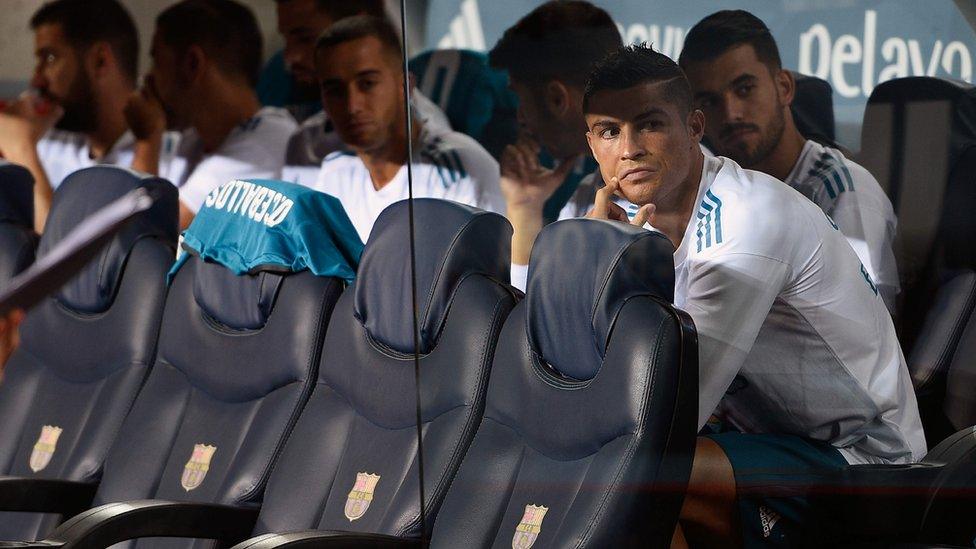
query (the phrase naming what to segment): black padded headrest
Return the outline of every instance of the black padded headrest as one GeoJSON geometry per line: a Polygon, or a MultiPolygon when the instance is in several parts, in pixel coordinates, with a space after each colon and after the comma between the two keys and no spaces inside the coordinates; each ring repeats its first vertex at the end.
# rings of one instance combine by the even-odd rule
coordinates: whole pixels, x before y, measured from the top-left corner
{"type": "Polygon", "coordinates": [[[673,245],[663,234],[617,222],[587,219],[569,219],[554,223],[543,229],[535,242],[530,261],[526,294],[527,308],[527,335],[534,352],[559,374],[578,380],[591,380],[600,369],[618,311],[629,298],[641,295],[653,296],[672,302],[674,291],[673,245]]]}
{"type": "MultiPolygon", "coordinates": [[[[950,150],[952,164],[958,155],[976,140],[976,87],[966,83],[946,78],[930,77],[907,77],[887,81],[874,88],[868,101],[868,105],[889,104],[897,105],[915,102],[928,102],[947,101],[952,104],[950,150]]],[[[878,129],[865,126],[862,130],[862,141],[876,137],[867,133],[878,129]]]]}
{"type": "Polygon", "coordinates": [[[804,137],[818,141],[827,141],[832,142],[835,138],[835,121],[832,96],[833,91],[829,82],[816,77],[793,72],[796,84],[794,99],[791,108],[797,128],[804,137]]]}
{"type": "Polygon", "coordinates": [[[34,228],[34,199],[33,194],[34,180],[27,168],[0,159],[0,222],[7,222],[31,228],[34,228]]]}
{"type": "MultiPolygon", "coordinates": [[[[466,276],[480,274],[509,283],[511,227],[503,216],[454,202],[435,199],[414,199],[414,220],[420,353],[428,353],[433,348],[443,325],[454,291],[466,276]]],[[[374,225],[360,262],[355,289],[355,314],[373,339],[399,352],[411,353],[415,350],[412,334],[411,282],[408,201],[404,200],[391,205],[382,212],[374,225]]]]}
{"type": "Polygon", "coordinates": [[[128,255],[135,243],[142,238],[151,237],[159,238],[175,246],[178,229],[178,196],[176,188],[164,179],[142,175],[122,168],[111,166],[96,166],[77,171],[67,176],[54,194],[51,208],[39,246],[38,257],[42,257],[82,221],[98,210],[137,187],[149,187],[157,198],[155,204],[148,210],[139,214],[123,228],[99,254],[73,279],[54,296],[65,307],[78,312],[92,314],[104,312],[111,306],[128,255]]]}
{"type": "Polygon", "coordinates": [[[237,275],[227,268],[216,263],[206,262],[197,258],[200,262],[195,272],[193,291],[195,301],[210,317],[226,327],[237,330],[255,330],[264,326],[273,308],[281,282],[285,278],[282,274],[267,272],[237,275]]]}

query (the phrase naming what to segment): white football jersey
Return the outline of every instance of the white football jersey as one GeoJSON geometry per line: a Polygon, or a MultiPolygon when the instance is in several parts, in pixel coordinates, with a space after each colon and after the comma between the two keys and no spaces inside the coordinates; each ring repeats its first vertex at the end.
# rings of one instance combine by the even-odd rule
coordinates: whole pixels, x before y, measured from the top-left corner
{"type": "MultiPolygon", "coordinates": [[[[57,189],[66,176],[80,169],[98,165],[114,165],[131,169],[134,154],[135,139],[131,132],[124,133],[104,156],[97,159],[92,157],[87,137],[80,133],[52,129],[44,135],[37,145],[37,150],[42,166],[53,189],[57,189]]],[[[171,169],[180,138],[177,132],[164,132],[160,161],[160,176],[171,180],[171,169]]]]}
{"type": "Polygon", "coordinates": [[[848,240],[876,284],[890,311],[894,311],[895,300],[900,288],[898,273],[893,248],[897,220],[891,203],[875,178],[863,167],[848,159],[838,150],[824,146],[811,140],[807,140],[796,164],[785,182],[822,208],[834,221],[848,240]]]}
{"type": "Polygon", "coordinates": [[[229,181],[237,179],[280,179],[288,139],[298,126],[286,109],[271,107],[262,107],[252,118],[236,127],[216,150],[205,154],[198,136],[193,129],[185,132],[174,164],[182,163],[172,169],[174,182],[180,187],[180,199],[194,214],[198,210],[211,190],[229,181]]]}
{"type": "MultiPolygon", "coordinates": [[[[322,162],[327,155],[343,148],[343,143],[324,111],[320,111],[301,123],[297,130],[288,140],[281,180],[302,184],[306,186],[314,186],[322,162]]],[[[414,115],[426,125],[432,125],[451,130],[450,123],[441,109],[418,91],[414,90],[411,95],[414,115]]]]}
{"type": "MultiPolygon", "coordinates": [[[[425,125],[421,130],[419,142],[415,147],[412,165],[413,193],[414,198],[437,198],[450,200],[504,214],[505,204],[499,185],[499,166],[489,153],[470,137],[438,126],[425,125]]],[[[362,240],[366,242],[375,220],[384,209],[395,202],[408,199],[408,177],[406,165],[402,166],[392,180],[379,190],[375,189],[369,172],[361,159],[352,152],[338,151],[326,156],[313,188],[339,198],[362,240]]]]}
{"type": "Polygon", "coordinates": [[[674,257],[676,273],[675,305],[691,314],[698,330],[700,371],[699,424],[703,425],[714,411],[742,432],[793,434],[831,443],[852,463],[905,463],[923,458],[926,448],[914,391],[894,327],[874,281],[836,225],[818,206],[769,175],[743,169],[727,157],[705,158],[696,209],[674,257]]]}

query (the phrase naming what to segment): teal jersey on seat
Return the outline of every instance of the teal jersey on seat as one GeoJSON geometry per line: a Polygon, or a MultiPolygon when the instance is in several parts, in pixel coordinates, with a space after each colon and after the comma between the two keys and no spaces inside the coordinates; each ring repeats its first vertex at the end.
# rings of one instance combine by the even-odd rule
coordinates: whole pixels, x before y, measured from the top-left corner
{"type": "Polygon", "coordinates": [[[363,245],[340,202],[336,198],[300,185],[280,181],[255,179],[231,181],[211,191],[192,223],[183,234],[181,255],[168,274],[169,281],[191,254],[222,265],[239,275],[264,270],[295,272],[307,269],[317,275],[341,278],[350,283],[354,280],[363,245]]]}

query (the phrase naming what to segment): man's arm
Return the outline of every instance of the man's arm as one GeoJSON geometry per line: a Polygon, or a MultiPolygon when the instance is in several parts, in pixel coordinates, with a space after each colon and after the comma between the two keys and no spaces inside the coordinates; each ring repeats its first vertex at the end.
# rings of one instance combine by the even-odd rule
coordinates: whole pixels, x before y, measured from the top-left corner
{"type": "Polygon", "coordinates": [[[690,266],[685,301],[681,306],[694,320],[698,334],[699,360],[699,428],[704,425],[716,408],[749,354],[760,330],[776,298],[782,290],[790,272],[789,264],[759,255],[733,252],[695,262],[690,266]]]}
{"type": "Polygon", "coordinates": [[[42,234],[50,206],[53,193],[52,186],[42,165],[37,150],[37,145],[43,135],[51,128],[64,112],[60,108],[46,103],[38,103],[36,99],[29,97],[24,97],[9,105],[0,115],[0,154],[10,162],[22,165],[31,173],[35,180],[34,193],[35,230],[42,234]]]}
{"type": "Polygon", "coordinates": [[[160,152],[166,125],[165,112],[154,90],[151,77],[147,76],[144,85],[138,90],[131,94],[124,110],[126,120],[136,140],[132,165],[133,170],[153,175],[159,175],[160,152]]]}

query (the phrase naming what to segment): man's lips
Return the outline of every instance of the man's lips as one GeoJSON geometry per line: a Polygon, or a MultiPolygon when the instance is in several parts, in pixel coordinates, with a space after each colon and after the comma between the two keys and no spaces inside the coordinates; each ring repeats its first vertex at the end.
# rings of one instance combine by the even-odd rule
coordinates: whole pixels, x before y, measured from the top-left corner
{"type": "Polygon", "coordinates": [[[738,128],[729,131],[723,132],[722,140],[727,142],[740,140],[747,135],[759,131],[755,128],[749,127],[744,127],[742,128],[738,128]]]}
{"type": "Polygon", "coordinates": [[[620,176],[619,180],[631,182],[643,180],[657,173],[656,169],[645,167],[637,168],[626,171],[620,176]]]}

